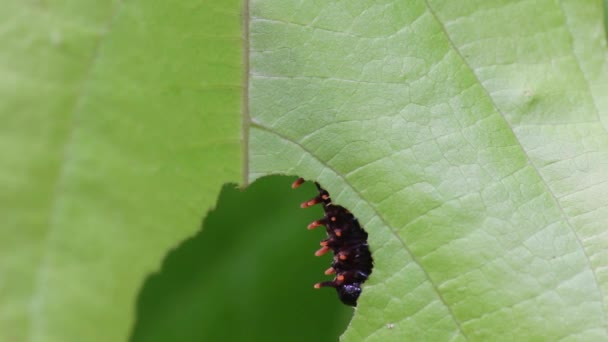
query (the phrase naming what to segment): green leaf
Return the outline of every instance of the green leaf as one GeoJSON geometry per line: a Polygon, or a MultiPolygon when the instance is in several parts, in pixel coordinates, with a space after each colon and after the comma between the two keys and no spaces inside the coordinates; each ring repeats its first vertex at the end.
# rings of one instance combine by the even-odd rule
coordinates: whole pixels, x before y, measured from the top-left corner
{"type": "MultiPolygon", "coordinates": [[[[2,218],[0,264],[0,341],[125,341],[134,322],[136,296],[144,278],[158,267],[167,251],[196,232],[224,183],[251,182],[268,174],[291,174],[322,182],[337,202],[352,210],[368,231],[376,266],[343,339],[348,341],[499,340],[607,340],[608,246],[604,225],[608,218],[608,63],[602,1],[378,1],[306,2],[261,0],[245,5],[246,31],[241,26],[241,2],[201,0],[174,3],[71,0],[60,3],[9,1],[3,5],[0,59],[0,214],[2,218]]],[[[140,318],[154,316],[132,336],[163,336],[179,308],[201,310],[192,305],[215,293],[191,288],[180,303],[178,294],[162,295],[161,279],[176,289],[199,284],[179,276],[180,254],[188,265],[192,240],[205,244],[190,257],[216,255],[232,266],[242,254],[217,255],[213,235],[235,227],[225,225],[187,241],[166,259],[164,272],[151,278],[140,295],[140,318]],[[178,305],[174,311],[148,306],[145,298],[178,305]]],[[[252,319],[232,330],[263,322],[266,308],[253,299],[272,298],[272,290],[265,289],[262,298],[245,298],[256,307],[235,313],[252,319]]],[[[323,335],[326,325],[307,326],[290,326],[292,335],[323,335]]],[[[269,269],[258,269],[250,278],[258,287],[269,269]]],[[[279,272],[275,277],[299,287],[303,282],[279,272]]],[[[232,291],[243,279],[237,277],[218,289],[232,291]]],[[[190,315],[190,329],[197,329],[200,321],[190,315]]],[[[212,276],[224,277],[231,268],[221,268],[212,276]]],[[[284,302],[286,317],[295,308],[284,302]]],[[[266,231],[256,247],[265,246],[266,231]]]]}
{"type": "Polygon", "coordinates": [[[605,225],[608,220],[608,61],[600,2],[450,1],[288,3],[258,0],[251,9],[250,134],[251,179],[274,173],[295,174],[320,181],[337,202],[352,210],[368,231],[376,267],[366,286],[345,340],[389,341],[506,340],[606,340],[608,242],[605,225]]]}
{"type": "Polygon", "coordinates": [[[604,0],[604,23],[607,34],[608,32],[608,0],[604,0]]]}
{"type": "Polygon", "coordinates": [[[135,297],[146,275],[158,268],[167,250],[198,230],[201,215],[213,205],[223,183],[240,181],[242,165],[240,108],[242,88],[240,1],[205,2],[91,1],[74,0],[59,3],[12,1],[3,4],[0,19],[2,23],[0,58],[0,185],[1,248],[0,277],[0,341],[125,341],[133,323],[135,297]]]}
{"type": "Polygon", "coordinates": [[[341,304],[336,298],[335,291],[316,291],[312,285],[322,279],[322,270],[327,269],[327,258],[316,258],[312,255],[324,232],[307,230],[304,225],[321,216],[321,208],[301,210],[296,203],[304,201],[314,189],[313,184],[308,184],[295,191],[289,186],[293,179],[285,177],[267,177],[256,182],[242,192],[230,185],[224,187],[217,204],[217,208],[206,217],[201,232],[170,253],[163,264],[162,272],[149,277],[138,298],[138,316],[131,342],[176,341],[336,341],[352,316],[352,309],[341,304]]]}

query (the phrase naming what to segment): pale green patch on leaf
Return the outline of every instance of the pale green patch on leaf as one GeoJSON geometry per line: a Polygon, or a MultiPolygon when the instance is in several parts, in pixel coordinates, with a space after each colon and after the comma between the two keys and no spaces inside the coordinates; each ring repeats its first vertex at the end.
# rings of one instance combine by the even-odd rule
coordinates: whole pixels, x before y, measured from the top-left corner
{"type": "Polygon", "coordinates": [[[134,320],[135,298],[145,276],[158,267],[167,250],[199,229],[201,216],[213,205],[223,183],[241,181],[241,127],[240,112],[242,87],[240,7],[239,1],[205,2],[87,1],[76,0],[60,2],[5,1],[0,12],[0,99],[0,214],[2,225],[0,231],[0,341],[125,341],[134,320]]]}

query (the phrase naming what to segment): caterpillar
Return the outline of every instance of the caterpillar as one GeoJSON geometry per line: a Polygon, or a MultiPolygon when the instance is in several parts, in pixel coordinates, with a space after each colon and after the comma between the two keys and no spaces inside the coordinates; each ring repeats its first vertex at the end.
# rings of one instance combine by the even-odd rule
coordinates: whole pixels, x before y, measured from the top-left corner
{"type": "MultiPolygon", "coordinates": [[[[373,260],[367,241],[368,235],[351,212],[341,206],[333,204],[329,193],[321,187],[319,183],[315,182],[318,192],[317,196],[301,204],[302,209],[318,204],[322,204],[325,215],[320,219],[314,221],[308,225],[308,229],[313,229],[320,226],[326,226],[327,238],[320,243],[321,248],[315,252],[315,256],[321,256],[331,250],[334,255],[331,267],[324,271],[326,275],[336,274],[332,281],[325,281],[314,284],[314,288],[331,287],[336,289],[339,299],[346,305],[355,306],[362,290],[361,286],[368,278],[372,272],[373,260]]],[[[306,180],[299,178],[291,185],[294,189],[300,186],[306,180]]]]}

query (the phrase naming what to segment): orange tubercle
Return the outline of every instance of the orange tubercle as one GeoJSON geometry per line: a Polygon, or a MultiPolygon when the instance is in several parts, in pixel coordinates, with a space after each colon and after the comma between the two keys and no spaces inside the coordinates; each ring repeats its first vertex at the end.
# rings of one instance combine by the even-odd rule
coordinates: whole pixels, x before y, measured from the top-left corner
{"type": "Polygon", "coordinates": [[[306,208],[314,205],[320,202],[316,199],[318,198],[314,198],[301,204],[300,207],[302,208],[306,208]]]}
{"type": "Polygon", "coordinates": [[[315,256],[321,256],[326,253],[330,250],[330,248],[326,246],[323,246],[323,247],[315,252],[315,256]]]}
{"type": "Polygon", "coordinates": [[[307,228],[310,230],[320,226],[323,224],[318,220],[316,220],[309,224],[307,228]]]}
{"type": "Polygon", "coordinates": [[[328,268],[327,270],[325,270],[324,274],[326,275],[330,275],[335,273],[336,272],[334,268],[332,267],[328,268]]]}
{"type": "Polygon", "coordinates": [[[292,182],[292,187],[293,189],[297,188],[306,181],[302,178],[298,178],[293,184],[292,182]]]}

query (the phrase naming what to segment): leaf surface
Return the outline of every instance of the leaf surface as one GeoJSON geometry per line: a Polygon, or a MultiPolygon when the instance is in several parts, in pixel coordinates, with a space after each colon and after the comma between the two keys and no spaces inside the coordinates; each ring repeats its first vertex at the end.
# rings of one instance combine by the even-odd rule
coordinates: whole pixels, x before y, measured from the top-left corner
{"type": "Polygon", "coordinates": [[[608,135],[606,131],[608,82],[606,41],[601,15],[601,2],[551,1],[443,1],[304,3],[282,4],[269,0],[256,2],[251,15],[250,143],[251,179],[270,173],[295,174],[317,180],[330,191],[335,201],[352,210],[368,230],[376,266],[360,300],[360,306],[343,340],[391,341],[396,340],[606,340],[607,246],[605,223],[608,219],[608,135]]]}
{"type": "Polygon", "coordinates": [[[242,88],[240,5],[239,1],[168,3],[140,1],[75,1],[55,2],[10,1],[3,3],[0,58],[0,182],[1,252],[0,273],[0,341],[125,341],[133,321],[135,298],[145,276],[158,267],[167,250],[197,230],[201,215],[213,205],[224,181],[240,182],[242,165],[240,108],[242,88]],[[222,34],[209,34],[211,27],[222,34]]]}

